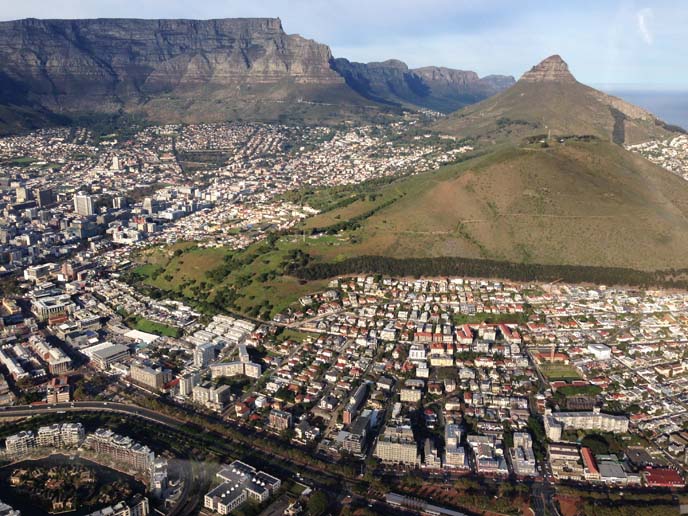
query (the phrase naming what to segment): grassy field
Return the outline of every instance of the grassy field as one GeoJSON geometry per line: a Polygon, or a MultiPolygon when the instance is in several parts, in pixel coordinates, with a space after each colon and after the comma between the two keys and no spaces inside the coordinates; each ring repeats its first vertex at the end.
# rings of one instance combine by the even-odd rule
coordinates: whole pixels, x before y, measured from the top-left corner
{"type": "Polygon", "coordinates": [[[538,366],[541,373],[550,381],[563,381],[578,380],[582,378],[580,374],[574,366],[561,363],[543,363],[538,366]]]}
{"type": "Polygon", "coordinates": [[[682,250],[688,247],[688,191],[680,179],[613,144],[602,141],[584,142],[572,141],[565,144],[554,144],[547,149],[504,146],[490,154],[431,172],[408,177],[373,188],[370,196],[316,216],[304,222],[304,229],[332,227],[354,217],[365,216],[341,235],[348,243],[323,252],[326,259],[335,259],[339,256],[380,255],[401,258],[452,256],[524,263],[587,265],[651,270],[687,267],[688,259],[682,250]]]}
{"type": "MultiPolygon", "coordinates": [[[[133,271],[135,277],[147,285],[204,304],[214,304],[217,308],[241,313],[255,317],[271,317],[293,304],[303,295],[323,287],[326,282],[312,282],[306,283],[284,273],[285,266],[289,263],[291,254],[303,245],[302,239],[295,237],[284,237],[271,246],[266,243],[255,244],[244,250],[235,252],[222,248],[204,248],[193,245],[180,245],[150,249],[137,257],[138,266],[133,271]]],[[[313,248],[327,247],[328,243],[327,239],[313,243],[313,248]]]]}
{"type": "Polygon", "coordinates": [[[177,337],[181,336],[181,329],[173,327],[143,318],[136,318],[133,324],[134,328],[140,331],[168,337],[177,337]]]}

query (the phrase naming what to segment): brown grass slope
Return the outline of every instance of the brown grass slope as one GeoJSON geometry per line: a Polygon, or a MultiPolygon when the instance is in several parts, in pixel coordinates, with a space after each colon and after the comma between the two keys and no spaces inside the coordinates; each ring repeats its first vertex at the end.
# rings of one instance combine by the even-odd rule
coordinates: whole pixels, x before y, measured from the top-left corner
{"type": "Polygon", "coordinates": [[[645,110],[580,83],[571,75],[565,62],[558,56],[551,56],[526,73],[514,86],[482,102],[465,108],[447,117],[436,124],[436,130],[464,137],[468,136],[488,141],[499,141],[504,140],[519,141],[528,136],[551,132],[551,136],[568,135],[592,135],[618,143],[632,144],[653,139],[665,139],[675,130],[645,110]]]}
{"type": "MultiPolygon", "coordinates": [[[[627,267],[646,270],[688,267],[688,188],[683,180],[612,143],[596,141],[554,144],[550,147],[505,148],[487,156],[431,173],[410,177],[383,188],[381,199],[396,197],[396,201],[365,219],[353,233],[352,243],[338,246],[323,258],[340,259],[347,256],[373,254],[400,258],[451,256],[482,258],[531,263],[627,267]]],[[[337,217],[337,211],[322,215],[330,220],[337,217]]],[[[317,218],[309,223],[318,226],[317,218]]]]}

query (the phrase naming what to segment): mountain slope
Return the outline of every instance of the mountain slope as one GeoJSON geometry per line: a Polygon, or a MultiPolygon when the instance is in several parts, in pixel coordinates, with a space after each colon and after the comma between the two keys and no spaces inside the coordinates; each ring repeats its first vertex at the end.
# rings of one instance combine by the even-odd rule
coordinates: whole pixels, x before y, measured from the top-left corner
{"type": "Polygon", "coordinates": [[[480,79],[472,72],[430,68],[411,71],[398,62],[369,66],[334,59],[328,46],[298,36],[285,34],[279,19],[265,18],[190,20],[96,19],[92,20],[47,20],[27,19],[0,23],[0,131],[50,123],[54,113],[74,117],[83,115],[125,113],[157,122],[213,122],[239,119],[277,120],[289,117],[311,121],[399,111],[399,107],[427,107],[448,111],[483,99],[507,86],[513,79],[496,76],[480,79]]]}
{"type": "Polygon", "coordinates": [[[378,63],[358,63],[339,58],[332,62],[333,69],[343,76],[350,87],[363,96],[377,102],[424,107],[442,112],[448,113],[470,104],[476,103],[509,87],[515,82],[511,76],[488,76],[481,79],[475,72],[438,67],[426,67],[410,70],[405,63],[397,60],[390,60],[378,63]]]}
{"type": "MultiPolygon", "coordinates": [[[[545,148],[530,146],[522,148],[504,147],[492,154],[434,172],[403,179],[376,192],[380,209],[372,214],[369,201],[359,201],[369,214],[351,234],[351,242],[333,247],[323,258],[339,260],[343,257],[362,255],[381,255],[398,258],[451,256],[531,263],[625,267],[648,270],[688,266],[688,188],[683,180],[610,142],[597,140],[589,142],[570,141],[545,148]]],[[[309,221],[309,227],[327,226],[329,221],[345,220],[345,214],[358,213],[355,203],[342,209],[322,214],[309,221]]]]}
{"type": "Polygon", "coordinates": [[[467,136],[490,141],[519,141],[526,137],[536,135],[592,135],[621,144],[631,144],[654,139],[666,138],[675,130],[643,109],[579,83],[570,72],[567,65],[560,56],[555,55],[544,60],[523,75],[514,86],[486,100],[451,115],[437,124],[437,129],[454,135],[467,136]]]}
{"type": "Polygon", "coordinates": [[[6,104],[8,96],[21,96],[24,102],[58,113],[74,114],[90,112],[111,113],[121,111],[141,114],[155,121],[216,121],[250,115],[259,118],[275,118],[282,113],[295,114],[317,110],[326,113],[332,103],[351,108],[369,106],[370,102],[353,92],[330,66],[331,53],[328,47],[298,36],[285,34],[279,19],[166,20],[107,19],[87,20],[27,20],[0,23],[0,72],[13,89],[1,97],[6,104]]]}

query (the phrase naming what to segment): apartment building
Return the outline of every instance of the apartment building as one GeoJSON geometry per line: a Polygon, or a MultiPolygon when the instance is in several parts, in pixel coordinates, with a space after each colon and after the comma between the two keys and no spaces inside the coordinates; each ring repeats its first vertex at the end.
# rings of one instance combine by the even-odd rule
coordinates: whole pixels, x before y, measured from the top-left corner
{"type": "Polygon", "coordinates": [[[163,368],[159,365],[154,365],[143,362],[133,362],[130,368],[130,376],[132,381],[152,390],[157,391],[161,391],[167,383],[171,380],[172,376],[171,371],[163,368]]]}
{"type": "Polygon", "coordinates": [[[526,432],[514,432],[513,437],[513,446],[510,450],[511,465],[515,474],[521,476],[534,476],[536,473],[536,462],[533,450],[533,443],[530,434],[526,432]]]}
{"type": "Polygon", "coordinates": [[[220,514],[229,514],[240,507],[249,500],[259,504],[266,501],[279,490],[281,484],[280,480],[264,472],[260,471],[240,461],[234,461],[228,466],[221,469],[216,475],[222,482],[216,487],[206,494],[204,498],[204,507],[220,514]]]}
{"type": "Polygon", "coordinates": [[[617,433],[627,433],[629,426],[629,418],[625,416],[620,416],[601,413],[599,407],[595,407],[592,412],[559,412],[553,413],[548,409],[544,418],[544,425],[547,437],[554,441],[560,440],[563,432],[566,429],[596,430],[617,433]]]}
{"type": "Polygon", "coordinates": [[[280,432],[285,430],[291,427],[292,421],[292,415],[288,412],[283,411],[279,410],[272,410],[269,414],[268,423],[270,428],[280,432]]]}
{"type": "Polygon", "coordinates": [[[413,466],[420,466],[420,456],[418,452],[418,448],[410,426],[402,425],[404,426],[387,427],[379,437],[375,448],[374,455],[384,463],[389,464],[395,464],[413,466]]]}

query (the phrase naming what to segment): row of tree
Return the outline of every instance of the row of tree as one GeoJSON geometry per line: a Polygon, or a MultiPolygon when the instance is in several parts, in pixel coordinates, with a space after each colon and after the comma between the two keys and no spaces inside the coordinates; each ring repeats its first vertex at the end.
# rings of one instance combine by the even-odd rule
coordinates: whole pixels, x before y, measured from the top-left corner
{"type": "Polygon", "coordinates": [[[544,282],[561,281],[573,283],[587,283],[649,287],[688,288],[688,270],[642,271],[632,269],[613,267],[599,267],[568,265],[552,265],[506,262],[490,260],[455,257],[411,258],[400,259],[374,255],[353,257],[337,262],[310,262],[305,267],[297,268],[290,272],[302,279],[309,280],[323,279],[350,274],[367,273],[375,274],[379,273],[400,277],[426,277],[453,276],[487,278],[501,278],[527,282],[532,281],[544,282]]]}

